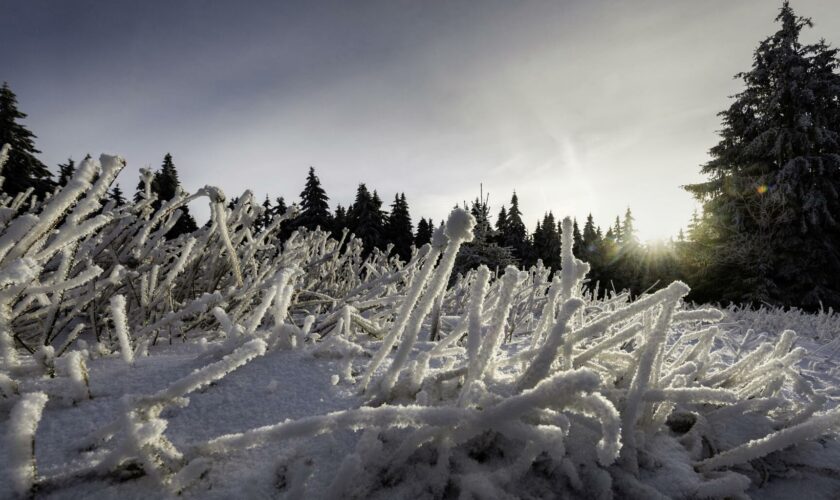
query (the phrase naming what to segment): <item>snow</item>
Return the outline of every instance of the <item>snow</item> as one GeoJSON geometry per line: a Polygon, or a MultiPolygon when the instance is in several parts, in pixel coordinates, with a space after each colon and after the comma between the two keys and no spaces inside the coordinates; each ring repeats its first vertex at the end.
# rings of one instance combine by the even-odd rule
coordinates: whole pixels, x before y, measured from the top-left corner
{"type": "Polygon", "coordinates": [[[840,490],[840,388],[840,318],[834,313],[689,306],[682,300],[689,288],[680,281],[631,302],[625,293],[595,299],[581,286],[589,266],[573,256],[571,237],[563,238],[561,270],[508,268],[496,277],[485,266],[452,280],[453,264],[462,244],[471,240],[474,218],[460,208],[407,263],[378,252],[363,257],[361,243],[352,237],[340,244],[324,232],[301,230],[278,246],[279,223],[254,233],[252,222],[261,211],[247,191],[230,210],[221,191],[209,186],[192,195],[182,193],[155,212],[149,201],[99,210],[108,182],[123,165],[117,156],[91,161],[39,211],[14,217],[0,231],[0,435],[7,437],[0,469],[12,487],[0,496],[36,494],[42,498],[124,497],[245,498],[427,497],[502,498],[783,498],[807,490],[811,498],[835,498],[840,490]],[[169,241],[164,236],[184,203],[204,197],[212,207],[212,224],[169,241]]]}
{"type": "Polygon", "coordinates": [[[39,392],[24,394],[11,410],[5,434],[5,451],[8,458],[6,469],[13,494],[20,496],[26,496],[33,488],[36,476],[35,447],[35,432],[48,398],[46,394],[39,392]]]}

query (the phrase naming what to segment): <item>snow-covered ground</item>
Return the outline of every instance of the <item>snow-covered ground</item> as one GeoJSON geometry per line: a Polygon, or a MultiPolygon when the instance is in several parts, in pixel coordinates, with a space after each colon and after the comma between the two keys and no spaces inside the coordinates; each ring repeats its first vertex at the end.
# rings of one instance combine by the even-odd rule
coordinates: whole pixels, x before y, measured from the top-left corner
{"type": "MultiPolygon", "coordinates": [[[[88,360],[91,399],[74,404],[61,399],[69,383],[60,372],[56,378],[44,377],[32,362],[33,377],[21,377],[20,393],[43,392],[51,396],[37,429],[35,454],[40,482],[38,498],[144,498],[172,494],[152,478],[128,467],[113,473],[74,475],[74,469],[87,469],[94,460],[84,450],[84,439],[120,418],[125,409],[124,395],[153,394],[210,362],[207,344],[174,342],[152,347],[147,356],[138,357],[130,366],[115,353],[88,360]]],[[[167,420],[166,436],[181,451],[221,435],[241,432],[267,425],[361,407],[365,402],[356,384],[346,381],[332,382],[346,371],[346,360],[319,356],[314,345],[297,349],[271,350],[190,396],[189,406],[169,408],[160,415],[167,420]]],[[[337,428],[319,436],[296,439],[269,439],[259,447],[230,452],[215,458],[205,476],[184,491],[181,496],[203,498],[295,498],[302,487],[308,498],[330,497],[330,485],[345,458],[353,453],[363,433],[346,428],[337,428]]],[[[759,498],[788,498],[807,490],[809,498],[836,498],[840,484],[822,471],[835,469],[840,459],[840,448],[817,443],[805,443],[786,452],[785,460],[803,463],[799,470],[790,470],[751,488],[750,493],[759,498]]],[[[836,372],[838,357],[830,355],[833,342],[799,335],[793,344],[805,346],[809,353],[796,364],[799,370],[832,397],[840,397],[836,372]]],[[[776,333],[759,330],[748,337],[734,324],[716,343],[715,349],[731,363],[743,352],[751,352],[761,340],[776,341],[776,333]]],[[[645,479],[655,484],[670,483],[678,489],[683,460],[675,460],[676,469],[661,462],[645,479]]],[[[751,429],[752,421],[740,424],[738,419],[726,419],[727,432],[737,435],[736,441],[761,434],[767,429],[751,429]]],[[[664,457],[676,452],[671,441],[651,443],[664,457]]],[[[361,373],[369,359],[363,355],[353,362],[352,372],[361,373]]],[[[726,315],[724,324],[744,321],[743,312],[726,315]]],[[[9,471],[9,453],[0,454],[0,470],[9,471]]],[[[0,420],[0,436],[10,432],[8,417],[0,420]]],[[[380,341],[363,342],[367,352],[375,352],[380,341]]],[[[428,352],[436,343],[421,342],[416,351],[428,352]]],[[[377,494],[383,498],[394,498],[394,492],[386,489],[377,494]]],[[[786,321],[786,312],[773,312],[780,322],[786,321]]],[[[6,415],[13,401],[6,401],[1,408],[6,415]]],[[[836,406],[837,399],[831,399],[828,406],[836,406]]],[[[3,494],[14,499],[7,489],[3,494]]]]}
{"type": "Polygon", "coordinates": [[[404,263],[377,252],[364,257],[358,240],[336,241],[321,231],[299,231],[280,248],[276,243],[281,221],[257,232],[251,229],[261,210],[248,192],[230,209],[221,190],[207,187],[192,196],[183,194],[154,211],[149,198],[119,208],[98,203],[121,166],[119,158],[103,156],[100,163],[88,159],[65,189],[19,216],[22,200],[0,200],[0,452],[1,496],[9,498],[363,498],[747,498],[840,498],[840,460],[837,351],[840,340],[840,318],[835,314],[692,307],[683,301],[689,287],[679,282],[630,302],[623,293],[600,300],[583,292],[588,265],[572,256],[572,220],[565,219],[561,270],[505,268],[496,275],[483,267],[451,280],[452,266],[461,245],[472,238],[473,216],[457,208],[431,241],[404,263]],[[207,197],[213,218],[210,225],[168,241],[164,236],[184,202],[207,197]]]}

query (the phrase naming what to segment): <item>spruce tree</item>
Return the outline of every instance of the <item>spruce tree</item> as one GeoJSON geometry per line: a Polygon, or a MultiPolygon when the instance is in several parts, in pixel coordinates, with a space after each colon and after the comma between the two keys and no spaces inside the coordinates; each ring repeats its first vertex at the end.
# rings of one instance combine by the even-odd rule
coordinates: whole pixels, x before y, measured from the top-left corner
{"type": "Polygon", "coordinates": [[[612,230],[615,241],[618,244],[622,244],[623,240],[622,228],[619,216],[616,216],[612,230]]]}
{"type": "Polygon", "coordinates": [[[52,175],[47,168],[35,155],[41,152],[34,145],[35,135],[18,122],[26,117],[26,115],[17,109],[17,98],[5,81],[0,89],[0,147],[7,143],[11,147],[7,161],[0,174],[5,178],[1,188],[3,192],[13,197],[18,194],[32,187],[34,195],[41,199],[54,188],[54,183],[51,179],[52,175]]]}
{"type": "Polygon", "coordinates": [[[415,246],[419,248],[427,243],[430,243],[433,233],[434,229],[434,225],[431,219],[427,221],[425,218],[421,218],[417,225],[417,229],[415,237],[415,246]]]}
{"type": "Polygon", "coordinates": [[[627,207],[624,217],[621,223],[622,244],[638,244],[638,239],[635,228],[635,219],[632,214],[631,209],[627,207]]]}
{"type": "Polygon", "coordinates": [[[505,246],[506,244],[506,237],[508,232],[507,225],[507,212],[504,204],[501,208],[497,217],[495,231],[496,229],[496,236],[495,240],[498,245],[505,246]]]}
{"type": "Polygon", "coordinates": [[[75,162],[72,158],[68,158],[67,162],[63,164],[58,164],[59,170],[59,177],[57,182],[58,186],[65,187],[69,181],[73,176],[75,172],[75,162]]]}
{"type": "Polygon", "coordinates": [[[595,226],[594,219],[591,213],[587,216],[582,235],[582,257],[591,261],[593,256],[597,251],[601,239],[595,226]]]}
{"type": "Polygon", "coordinates": [[[476,198],[470,209],[471,214],[476,218],[473,241],[462,245],[456,260],[453,276],[464,273],[481,265],[486,265],[489,269],[501,272],[506,267],[515,263],[515,259],[510,248],[497,245],[497,233],[493,230],[490,220],[490,208],[486,198],[476,198]]]}
{"type": "MultiPolygon", "coordinates": [[[[181,186],[177,171],[171,153],[166,153],[160,170],[155,173],[152,183],[152,192],[157,196],[157,200],[153,203],[154,209],[159,209],[164,203],[176,197],[181,192],[181,186]]],[[[178,220],[172,228],[165,236],[171,239],[183,234],[190,233],[197,230],[197,225],[194,219],[191,215],[187,206],[182,206],[180,209],[182,213],[178,220]]]]}
{"type": "Polygon", "coordinates": [[[332,234],[335,239],[339,239],[342,237],[344,229],[348,227],[347,213],[344,207],[340,203],[336,207],[333,218],[333,224],[332,234]]]}
{"type": "Polygon", "coordinates": [[[534,249],[535,257],[543,260],[544,265],[551,268],[555,271],[560,270],[561,256],[561,228],[558,228],[553,214],[550,210],[544,217],[541,223],[537,223],[537,228],[534,234],[534,249]]]}
{"type": "Polygon", "coordinates": [[[405,195],[402,193],[399,195],[395,195],[394,201],[391,206],[391,212],[387,219],[386,230],[387,240],[395,246],[393,250],[402,260],[407,261],[411,255],[411,248],[414,240],[412,223],[410,218],[409,209],[405,195]]]}
{"type": "Polygon", "coordinates": [[[383,248],[385,234],[383,215],[381,209],[381,202],[370,193],[364,183],[360,183],[358,187],[354,202],[347,212],[348,226],[351,232],[363,242],[365,253],[369,253],[374,248],[383,248]]]}
{"type": "MultiPolygon", "coordinates": [[[[272,219],[286,214],[288,208],[285,202],[284,197],[280,196],[280,197],[275,198],[275,203],[272,209],[272,219]]],[[[294,222],[288,220],[281,223],[278,237],[280,241],[286,241],[293,231],[292,227],[294,222]]]]}
{"type": "Polygon", "coordinates": [[[504,245],[513,248],[513,255],[521,261],[527,258],[530,250],[529,245],[527,229],[522,219],[522,214],[518,205],[518,196],[514,190],[511,198],[510,207],[507,212],[507,217],[505,238],[504,245]]]}
{"type": "Polygon", "coordinates": [[[274,217],[284,215],[288,209],[284,199],[282,196],[275,199],[275,204],[273,210],[272,216],[274,217]]]}
{"type": "Polygon", "coordinates": [[[576,218],[573,218],[573,253],[576,255],[582,255],[583,249],[583,240],[581,232],[576,218]]]}
{"type": "Polygon", "coordinates": [[[328,198],[325,191],[321,186],[320,180],[315,174],[314,168],[310,166],[304,189],[300,195],[301,199],[300,212],[299,216],[295,219],[294,224],[297,227],[305,227],[309,229],[314,229],[320,226],[322,230],[329,231],[332,229],[332,219],[328,203],[328,198]]]}
{"type": "Polygon", "coordinates": [[[776,20],[780,25],[778,31],[761,42],[755,52],[751,69],[735,76],[743,81],[744,90],[735,96],[732,105],[720,114],[723,122],[720,142],[710,150],[712,158],[700,171],[710,177],[708,181],[685,187],[703,203],[704,214],[700,224],[705,226],[699,248],[708,248],[714,259],[698,274],[705,278],[695,285],[695,299],[774,303],[816,309],[822,306],[840,307],[840,122],[840,82],[838,52],[823,41],[806,46],[799,39],[803,29],[812,25],[809,19],[796,16],[788,2],[784,3],[776,20]]]}
{"type": "Polygon", "coordinates": [[[111,190],[110,195],[110,199],[114,202],[117,207],[124,205],[126,200],[125,201],[124,195],[121,189],[119,184],[116,184],[111,190]]]}
{"type": "Polygon", "coordinates": [[[273,219],[274,209],[271,204],[270,198],[267,194],[262,205],[263,210],[259,217],[256,218],[253,223],[255,231],[260,231],[267,228],[271,225],[273,219]]]}

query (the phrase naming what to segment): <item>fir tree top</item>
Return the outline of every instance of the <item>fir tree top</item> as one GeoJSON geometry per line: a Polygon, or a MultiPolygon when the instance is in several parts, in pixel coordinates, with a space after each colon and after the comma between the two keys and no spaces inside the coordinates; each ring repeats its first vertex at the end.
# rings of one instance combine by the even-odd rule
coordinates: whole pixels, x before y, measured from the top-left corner
{"type": "Polygon", "coordinates": [[[298,226],[303,226],[313,230],[317,225],[326,230],[330,229],[331,223],[331,216],[326,193],[322,187],[319,179],[315,174],[314,168],[310,166],[305,185],[303,190],[300,195],[301,199],[300,214],[296,222],[298,226]]]}

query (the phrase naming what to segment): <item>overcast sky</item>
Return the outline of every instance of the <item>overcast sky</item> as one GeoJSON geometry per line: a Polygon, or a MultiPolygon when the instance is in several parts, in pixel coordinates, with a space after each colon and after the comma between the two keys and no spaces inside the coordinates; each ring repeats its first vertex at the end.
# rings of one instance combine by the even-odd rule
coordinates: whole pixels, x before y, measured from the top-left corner
{"type": "MultiPolygon", "coordinates": [[[[589,211],[604,227],[630,205],[643,238],[669,237],[685,226],[696,203],[678,186],[702,179],[697,170],[717,140],[718,116],[741,85],[732,75],[749,68],[756,43],[776,30],[773,20],[781,3],[767,0],[521,1],[381,1],[292,2],[0,0],[0,79],[10,82],[47,165],[102,152],[122,154],[130,165],[118,179],[125,191],[133,193],[140,166],[158,167],[165,152],[172,152],[184,187],[190,191],[206,184],[221,186],[231,197],[250,187],[261,200],[267,194],[297,201],[309,165],[315,167],[332,203],[350,204],[358,182],[364,182],[390,204],[395,192],[405,192],[415,221],[424,215],[442,219],[455,203],[477,197],[482,182],[495,214],[515,188],[529,227],[547,211],[584,218],[589,211]]],[[[795,11],[816,21],[805,38],[840,43],[840,10],[836,0],[793,0],[795,11]]]]}

